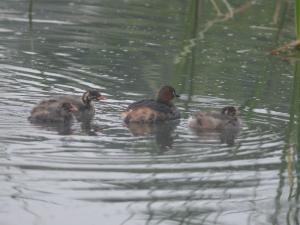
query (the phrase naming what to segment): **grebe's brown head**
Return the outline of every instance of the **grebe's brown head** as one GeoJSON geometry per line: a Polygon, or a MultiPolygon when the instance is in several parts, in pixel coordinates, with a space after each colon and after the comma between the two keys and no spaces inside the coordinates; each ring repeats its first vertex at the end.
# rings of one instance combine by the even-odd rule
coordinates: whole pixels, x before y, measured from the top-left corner
{"type": "Polygon", "coordinates": [[[176,92],[174,88],[170,86],[165,86],[161,87],[157,94],[156,100],[160,102],[167,103],[168,103],[175,97],[180,97],[176,92]]]}
{"type": "Polygon", "coordinates": [[[100,91],[94,90],[89,90],[85,92],[82,97],[82,100],[84,104],[90,104],[91,101],[97,101],[104,100],[107,98],[105,97],[98,92],[100,91]]]}
{"type": "Polygon", "coordinates": [[[68,102],[63,102],[61,105],[62,109],[66,112],[77,112],[78,110],[78,108],[72,104],[68,102]]]}
{"type": "Polygon", "coordinates": [[[235,107],[231,106],[226,106],[228,107],[224,107],[221,112],[223,115],[233,116],[237,116],[239,113],[239,112],[235,107]]]}

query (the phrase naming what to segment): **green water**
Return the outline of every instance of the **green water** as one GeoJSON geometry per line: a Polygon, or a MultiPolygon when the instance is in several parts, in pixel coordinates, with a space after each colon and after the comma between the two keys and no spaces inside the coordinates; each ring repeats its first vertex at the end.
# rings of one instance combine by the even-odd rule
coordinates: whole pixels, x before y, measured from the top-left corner
{"type": "Polygon", "coordinates": [[[74,225],[149,224],[220,224],[237,225],[250,224],[299,225],[299,154],[300,68],[296,57],[290,58],[269,55],[270,51],[284,43],[295,39],[294,2],[278,1],[223,1],[131,0],[39,1],[1,0],[0,5],[0,224],[7,225],[50,225],[70,224],[74,225]],[[92,124],[74,122],[71,127],[63,128],[33,125],[26,120],[31,110],[37,102],[52,96],[67,94],[81,95],[88,88],[97,88],[109,99],[96,105],[96,114],[92,124]],[[171,84],[181,96],[175,103],[183,115],[179,121],[153,126],[139,126],[128,129],[122,122],[120,115],[127,105],[137,100],[152,97],[162,84],[171,84]],[[221,132],[210,132],[196,133],[188,128],[187,119],[193,113],[200,110],[218,110],[227,105],[241,106],[242,129],[232,144],[224,140],[221,132]]]}

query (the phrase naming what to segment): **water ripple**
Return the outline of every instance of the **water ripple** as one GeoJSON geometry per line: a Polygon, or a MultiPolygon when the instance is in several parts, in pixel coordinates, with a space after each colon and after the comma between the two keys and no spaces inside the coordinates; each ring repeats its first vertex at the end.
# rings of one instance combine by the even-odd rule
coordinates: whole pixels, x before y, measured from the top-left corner
{"type": "MultiPolygon", "coordinates": [[[[148,2],[126,1],[74,1],[48,1],[34,2],[34,13],[31,28],[23,25],[28,22],[24,6],[17,2],[4,1],[0,3],[1,20],[0,38],[3,42],[0,47],[0,177],[1,187],[0,198],[1,224],[18,224],[20,219],[26,224],[66,224],[66,217],[70,224],[90,223],[82,218],[90,218],[94,221],[106,221],[110,224],[267,224],[279,210],[278,215],[284,219],[289,208],[300,208],[296,203],[285,200],[291,198],[286,190],[294,188],[296,175],[286,169],[287,160],[291,160],[290,166],[296,167],[292,145],[288,145],[287,127],[291,125],[287,108],[286,90],[291,81],[292,76],[281,61],[273,61],[257,50],[241,54],[240,41],[231,37],[228,42],[223,32],[231,29],[229,21],[221,32],[202,42],[197,42],[194,48],[197,54],[194,72],[182,71],[173,64],[174,58],[180,50],[183,34],[188,27],[182,22],[186,20],[186,3],[157,1],[148,2]],[[89,88],[99,89],[109,100],[94,104],[97,112],[92,123],[75,122],[69,127],[33,125],[26,120],[37,101],[59,95],[68,94],[79,96],[89,88]],[[162,83],[173,83],[182,96],[175,103],[182,113],[182,118],[176,122],[159,125],[128,127],[121,122],[120,113],[131,103],[139,99],[151,97],[162,83]],[[242,127],[239,133],[229,142],[225,140],[222,132],[208,132],[198,133],[188,128],[187,117],[200,110],[218,110],[227,105],[242,106],[247,99],[254,99],[251,105],[243,108],[241,113],[242,127]],[[269,82],[267,69],[258,67],[258,62],[275,69],[269,82]],[[267,86],[273,87],[271,100],[264,98],[267,86]],[[226,49],[214,46],[225,41],[228,45],[226,49]],[[283,155],[284,150],[288,152],[286,161],[283,155]],[[266,77],[261,76],[261,71],[266,72],[266,77]],[[239,53],[238,58],[230,52],[239,53]],[[216,65],[213,60],[222,60],[216,65]],[[185,83],[193,83],[188,88],[185,83]],[[276,76],[284,73],[288,76],[276,76]]],[[[265,49],[268,43],[264,34],[247,33],[247,41],[251,36],[265,49]]],[[[258,49],[256,45],[243,42],[243,49],[258,49]]],[[[247,23],[244,27],[252,27],[247,23]]]]}

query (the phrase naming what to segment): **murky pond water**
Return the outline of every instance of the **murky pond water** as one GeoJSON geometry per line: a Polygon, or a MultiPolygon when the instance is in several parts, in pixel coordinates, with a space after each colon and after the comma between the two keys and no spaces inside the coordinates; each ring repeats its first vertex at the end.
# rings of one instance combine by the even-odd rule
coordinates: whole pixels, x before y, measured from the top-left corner
{"type": "Polygon", "coordinates": [[[226,224],[230,225],[257,224],[299,224],[300,192],[299,142],[299,128],[296,121],[300,118],[299,108],[299,66],[268,54],[270,50],[294,37],[293,24],[293,5],[282,1],[221,1],[127,0],[105,1],[87,0],[33,1],[30,21],[28,1],[2,0],[0,4],[0,215],[0,224],[6,225],[115,224],[226,224]],[[87,88],[97,88],[108,97],[107,101],[96,104],[96,115],[92,124],[73,123],[71,127],[44,127],[31,124],[26,120],[33,106],[42,99],[63,94],[81,95],[87,88]],[[172,84],[181,96],[175,103],[183,114],[180,121],[152,126],[124,127],[119,114],[133,101],[152,96],[162,84],[172,84]],[[242,106],[243,128],[234,140],[227,140],[218,132],[195,133],[187,127],[187,119],[191,113],[201,110],[219,109],[226,105],[242,106]]]}

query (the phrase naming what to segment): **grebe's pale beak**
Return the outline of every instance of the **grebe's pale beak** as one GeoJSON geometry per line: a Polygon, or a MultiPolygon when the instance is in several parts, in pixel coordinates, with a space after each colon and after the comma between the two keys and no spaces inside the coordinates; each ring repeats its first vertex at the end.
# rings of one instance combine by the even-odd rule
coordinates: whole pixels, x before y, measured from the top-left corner
{"type": "Polygon", "coordinates": [[[106,100],[107,98],[106,97],[101,95],[102,96],[98,96],[97,99],[97,100],[101,101],[99,100],[106,100]]]}

